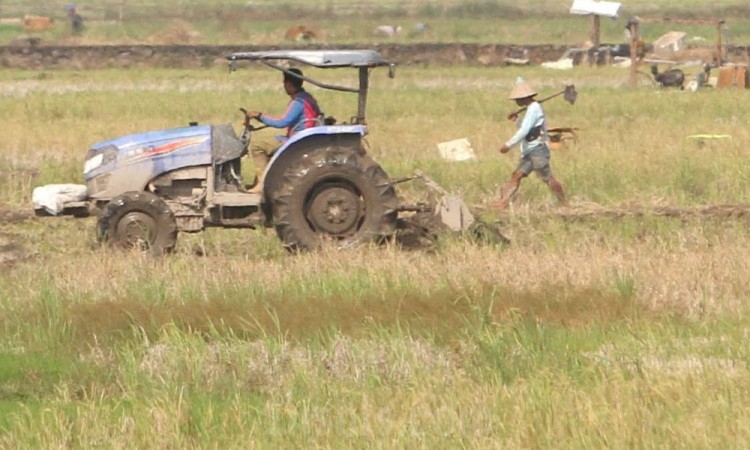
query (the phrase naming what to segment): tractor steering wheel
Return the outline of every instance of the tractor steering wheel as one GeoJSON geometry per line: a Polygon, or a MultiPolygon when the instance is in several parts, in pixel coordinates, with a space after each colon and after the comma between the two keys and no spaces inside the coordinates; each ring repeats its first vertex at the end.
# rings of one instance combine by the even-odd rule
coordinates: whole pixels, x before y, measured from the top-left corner
{"type": "Polygon", "coordinates": [[[244,148],[243,151],[243,156],[247,151],[249,145],[252,132],[256,129],[250,122],[251,118],[250,118],[246,109],[244,108],[239,108],[242,113],[244,117],[243,124],[243,130],[241,136],[239,138],[244,148]]]}
{"type": "MultiPolygon", "coordinates": [[[[248,115],[248,111],[244,108],[238,108],[243,113],[244,117],[243,126],[245,132],[249,132],[256,131],[263,129],[267,127],[266,125],[258,126],[253,126],[249,121],[253,119],[248,115]]],[[[260,122],[259,118],[254,120],[256,120],[260,122]]]]}
{"type": "Polygon", "coordinates": [[[252,118],[248,115],[248,111],[244,108],[238,108],[243,114],[244,118],[243,125],[243,131],[240,137],[240,140],[243,144],[246,150],[249,145],[251,137],[252,132],[257,131],[263,129],[267,127],[266,125],[260,126],[253,126],[250,122],[252,118]]]}
{"type": "Polygon", "coordinates": [[[246,132],[250,132],[254,131],[255,127],[250,123],[251,118],[248,114],[248,111],[244,108],[239,108],[239,109],[243,114],[244,118],[243,125],[243,135],[245,131],[246,132]]]}

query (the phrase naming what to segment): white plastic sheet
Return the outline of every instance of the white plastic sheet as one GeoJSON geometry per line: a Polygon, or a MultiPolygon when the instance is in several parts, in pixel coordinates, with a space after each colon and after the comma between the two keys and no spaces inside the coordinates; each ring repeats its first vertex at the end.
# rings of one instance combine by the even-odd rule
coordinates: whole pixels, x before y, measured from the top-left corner
{"type": "Polygon", "coordinates": [[[81,201],[87,200],[88,195],[86,185],[68,184],[53,184],[35,188],[32,193],[32,201],[34,209],[43,209],[53,215],[59,215],[64,209],[66,203],[81,201]]]}
{"type": "Polygon", "coordinates": [[[585,15],[594,14],[605,17],[616,18],[618,17],[619,9],[621,7],[621,3],[617,2],[613,2],[589,0],[574,0],[570,10],[570,14],[585,15]]]}

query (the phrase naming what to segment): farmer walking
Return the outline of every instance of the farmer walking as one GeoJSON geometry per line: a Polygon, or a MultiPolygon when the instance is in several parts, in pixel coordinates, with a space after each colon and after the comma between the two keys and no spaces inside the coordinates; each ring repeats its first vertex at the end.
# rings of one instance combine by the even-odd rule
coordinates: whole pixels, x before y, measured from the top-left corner
{"type": "Polygon", "coordinates": [[[83,31],[83,18],[77,11],[75,4],[70,3],[65,5],[65,9],[68,15],[70,21],[73,34],[78,35],[83,31]]]}
{"type": "Polygon", "coordinates": [[[500,148],[500,152],[504,154],[517,144],[521,144],[519,164],[512,174],[510,179],[503,187],[498,205],[500,210],[506,209],[513,195],[518,189],[522,179],[534,171],[550,188],[562,205],[566,205],[566,198],[562,185],[554,178],[550,165],[550,153],[548,142],[547,122],[542,105],[534,98],[537,94],[521,77],[517,77],[512,90],[508,98],[515,101],[519,107],[526,107],[526,111],[522,120],[518,120],[518,113],[510,113],[507,118],[515,122],[518,129],[514,135],[500,148]]]}

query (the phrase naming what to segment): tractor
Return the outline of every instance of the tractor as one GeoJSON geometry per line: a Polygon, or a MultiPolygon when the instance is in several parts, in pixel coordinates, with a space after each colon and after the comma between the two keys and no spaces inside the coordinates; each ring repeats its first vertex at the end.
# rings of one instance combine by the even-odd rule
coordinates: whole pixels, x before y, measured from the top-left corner
{"type": "MultiPolygon", "coordinates": [[[[394,66],[374,50],[284,50],[233,53],[227,57],[232,71],[243,61],[254,61],[300,78],[321,88],[359,94],[357,114],[341,124],[321,117],[320,122],[289,137],[272,156],[265,170],[263,189],[251,193],[243,182],[241,162],[257,128],[245,112],[244,125],[239,137],[231,124],[190,126],[126,136],[95,144],[88,152],[84,166],[85,187],[79,197],[56,199],[61,206],[53,214],[84,216],[95,211],[98,217],[97,234],[99,242],[115,247],[136,248],[156,255],[172,252],[179,232],[199,232],[208,227],[274,228],[285,247],[291,250],[308,250],[330,243],[340,248],[387,239],[413,217],[418,218],[411,224],[442,223],[453,230],[464,230],[475,223],[473,215],[460,199],[448,195],[424,174],[393,181],[367,153],[363,141],[368,132],[365,115],[370,70],[379,67],[388,67],[390,77],[394,76],[394,66]],[[322,83],[287,69],[291,62],[322,68],[356,68],[360,85],[355,88],[322,83]],[[441,194],[435,201],[410,205],[401,204],[396,194],[395,183],[421,178],[432,191],[441,194]],[[406,218],[399,218],[399,213],[409,213],[406,218]]],[[[39,215],[49,214],[36,200],[35,209],[39,215]]]]}

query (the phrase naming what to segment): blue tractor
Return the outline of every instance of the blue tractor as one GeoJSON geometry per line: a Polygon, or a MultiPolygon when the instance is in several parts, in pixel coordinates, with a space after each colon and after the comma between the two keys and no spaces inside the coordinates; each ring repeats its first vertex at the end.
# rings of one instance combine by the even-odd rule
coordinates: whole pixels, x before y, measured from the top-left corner
{"type": "Polygon", "coordinates": [[[126,136],[96,144],[89,150],[84,167],[87,198],[66,203],[64,213],[79,213],[93,206],[98,212],[98,240],[119,247],[142,247],[155,254],[170,252],[175,246],[178,232],[198,232],[207,227],[274,227],[285,246],[291,249],[310,249],[329,241],[341,247],[391,236],[396,230],[399,203],[393,186],[384,170],[367,155],[362,139],[367,133],[365,114],[370,69],[381,66],[394,67],[376,52],[367,50],[337,50],[333,51],[276,51],[235,53],[227,57],[233,70],[240,61],[257,61],[281,71],[291,73],[278,63],[282,61],[300,63],[321,68],[354,67],[359,71],[359,88],[327,85],[304,76],[304,80],[323,88],[358,93],[358,114],[348,123],[326,125],[323,121],[292,136],[276,151],[266,168],[263,188],[259,193],[248,192],[243,183],[241,163],[256,129],[246,115],[242,133],[238,137],[231,124],[193,126],[126,136]]]}
{"type": "Polygon", "coordinates": [[[231,124],[198,125],[126,136],[96,144],[89,150],[84,166],[85,196],[63,200],[58,214],[87,215],[91,210],[98,213],[97,231],[99,242],[116,247],[139,248],[154,254],[169,253],[175,248],[178,232],[199,232],[208,227],[273,227],[285,246],[292,250],[312,249],[327,243],[342,247],[389,238],[409,220],[398,219],[399,212],[413,213],[411,223],[441,223],[454,230],[466,230],[475,220],[460,198],[453,198],[422,174],[391,181],[383,169],[366,154],[363,138],[367,135],[365,115],[370,69],[386,66],[392,78],[394,67],[376,52],[367,50],[295,51],[236,52],[227,57],[233,70],[242,61],[256,61],[283,72],[298,75],[282,66],[281,62],[300,63],[320,68],[352,67],[358,70],[359,87],[355,88],[325,84],[307,77],[301,78],[319,87],[358,94],[358,111],[348,122],[337,124],[324,120],[291,136],[274,154],[266,167],[261,190],[250,192],[243,183],[241,162],[256,130],[245,111],[244,129],[238,137],[231,124]],[[401,205],[393,185],[416,178],[422,179],[439,197],[428,203],[401,205]]]}

